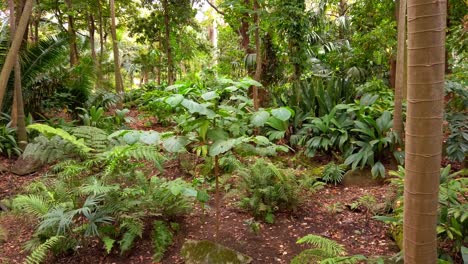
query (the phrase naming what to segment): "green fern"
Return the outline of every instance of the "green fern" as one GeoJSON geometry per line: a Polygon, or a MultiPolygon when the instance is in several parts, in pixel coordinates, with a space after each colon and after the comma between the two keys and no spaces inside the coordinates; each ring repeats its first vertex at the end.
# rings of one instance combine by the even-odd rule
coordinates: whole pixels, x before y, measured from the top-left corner
{"type": "Polygon", "coordinates": [[[85,184],[79,188],[80,192],[87,195],[93,194],[94,195],[105,194],[109,192],[118,190],[120,186],[116,185],[106,185],[104,184],[99,180],[93,177],[91,177],[88,184],[85,184]]]}
{"type": "Polygon", "coordinates": [[[33,142],[29,143],[23,153],[23,158],[31,158],[35,160],[39,160],[44,163],[49,163],[66,159],[78,154],[77,149],[71,144],[64,140],[58,136],[54,136],[50,138],[40,135],[33,140],[33,142]]]}
{"type": "Polygon", "coordinates": [[[55,128],[47,125],[41,124],[35,123],[37,124],[32,124],[28,126],[29,129],[33,129],[36,130],[42,134],[46,136],[51,137],[56,135],[61,137],[62,138],[75,146],[81,151],[86,153],[92,151],[93,149],[85,145],[83,139],[79,139],[60,128],[55,128]]]}
{"type": "Polygon", "coordinates": [[[18,195],[13,201],[13,206],[14,208],[23,212],[29,214],[33,215],[37,217],[41,217],[46,214],[49,210],[51,205],[49,203],[45,198],[37,195],[31,194],[29,195],[18,195]]]}
{"type": "Polygon", "coordinates": [[[153,260],[156,262],[160,262],[164,255],[164,254],[169,246],[173,243],[173,236],[172,232],[166,224],[162,221],[155,221],[153,224],[152,240],[154,253],[153,256],[153,260]]]}
{"type": "Polygon", "coordinates": [[[310,244],[313,248],[304,250],[299,254],[292,259],[291,264],[314,264],[318,263],[323,264],[354,264],[367,259],[363,255],[345,256],[346,252],[344,246],[335,241],[319,236],[310,234],[306,236],[301,238],[296,242],[299,244],[310,244]]]}
{"type": "Polygon", "coordinates": [[[159,170],[163,170],[163,162],[165,161],[165,157],[161,154],[155,146],[144,145],[138,144],[133,144],[135,145],[116,146],[109,151],[103,153],[101,157],[107,164],[105,170],[105,174],[109,175],[116,171],[120,166],[123,162],[127,163],[129,159],[132,159],[140,161],[152,161],[159,170]]]}
{"type": "Polygon", "coordinates": [[[54,236],[52,237],[51,237],[45,242],[37,247],[26,259],[25,263],[28,264],[38,264],[43,263],[45,259],[47,256],[49,250],[59,244],[64,237],[62,236],[54,236]]]}
{"type": "Polygon", "coordinates": [[[301,238],[296,242],[299,244],[309,244],[318,249],[324,252],[325,255],[330,256],[337,256],[347,254],[344,248],[345,247],[340,244],[334,241],[320,236],[310,234],[301,238]]]}
{"type": "Polygon", "coordinates": [[[85,145],[89,147],[94,149],[97,152],[103,152],[108,149],[109,142],[108,137],[107,139],[108,135],[104,130],[94,127],[88,126],[80,126],[76,127],[71,130],[71,134],[77,137],[77,138],[81,138],[85,140],[84,141],[85,145]]]}
{"type": "Polygon", "coordinates": [[[144,229],[144,225],[141,219],[137,218],[130,217],[126,217],[122,219],[120,227],[121,230],[125,230],[121,239],[119,242],[121,253],[122,254],[132,248],[134,242],[137,237],[142,237],[143,229],[144,229]]]}

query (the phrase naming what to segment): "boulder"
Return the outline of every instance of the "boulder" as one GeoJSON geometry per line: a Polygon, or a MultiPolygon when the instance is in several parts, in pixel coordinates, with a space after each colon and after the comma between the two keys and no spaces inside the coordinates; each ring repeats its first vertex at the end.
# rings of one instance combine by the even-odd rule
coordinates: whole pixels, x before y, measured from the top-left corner
{"type": "Polygon", "coordinates": [[[29,157],[23,158],[25,157],[21,157],[12,165],[11,170],[11,172],[15,174],[20,176],[24,176],[33,173],[37,171],[43,166],[43,162],[41,160],[32,158],[33,157],[29,157]]]}
{"type": "Polygon", "coordinates": [[[247,264],[252,262],[252,258],[234,250],[210,241],[202,240],[203,241],[191,240],[187,240],[182,247],[181,252],[186,264],[247,264]]]}
{"type": "Polygon", "coordinates": [[[372,176],[371,171],[370,169],[358,170],[358,169],[353,171],[351,170],[347,171],[344,175],[342,183],[345,186],[357,186],[362,187],[377,186],[382,184],[384,179],[380,178],[376,178],[372,176]]]}

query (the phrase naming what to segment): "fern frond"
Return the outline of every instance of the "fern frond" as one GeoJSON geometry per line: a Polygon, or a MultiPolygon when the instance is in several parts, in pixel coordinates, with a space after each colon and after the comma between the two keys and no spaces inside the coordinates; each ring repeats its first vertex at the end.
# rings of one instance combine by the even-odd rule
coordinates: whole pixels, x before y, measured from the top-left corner
{"type": "Polygon", "coordinates": [[[143,230],[144,226],[142,221],[140,219],[136,218],[124,218],[120,226],[121,229],[126,230],[123,235],[121,240],[119,242],[121,253],[123,253],[129,250],[133,245],[134,240],[138,237],[142,237],[143,230]]]}
{"type": "Polygon", "coordinates": [[[49,250],[53,247],[57,245],[64,237],[62,236],[55,236],[51,237],[45,242],[37,247],[26,259],[25,263],[28,264],[38,264],[43,263],[43,262],[47,256],[49,250]]]}
{"type": "Polygon", "coordinates": [[[104,130],[95,127],[87,126],[80,126],[76,127],[71,130],[71,134],[77,137],[77,138],[81,138],[85,140],[84,141],[85,145],[89,147],[94,149],[97,152],[103,152],[107,149],[109,144],[108,135],[104,130]]]}
{"type": "Polygon", "coordinates": [[[335,241],[319,236],[310,234],[301,238],[296,242],[299,244],[309,244],[313,246],[317,249],[322,250],[326,255],[333,256],[337,256],[346,254],[345,247],[335,241]]]}
{"type": "Polygon", "coordinates": [[[29,195],[18,195],[13,201],[13,207],[18,210],[23,211],[28,214],[29,214],[33,215],[37,217],[41,217],[46,214],[49,210],[50,209],[50,205],[48,201],[43,197],[38,195],[31,194],[29,195]]]}
{"type": "Polygon", "coordinates": [[[96,195],[108,193],[108,192],[118,190],[120,186],[114,185],[105,185],[100,181],[93,177],[89,179],[90,184],[86,184],[79,188],[80,192],[83,194],[89,195],[91,194],[96,195]]]}
{"type": "Polygon", "coordinates": [[[83,152],[89,152],[93,150],[94,149],[90,148],[84,144],[84,140],[83,139],[79,139],[60,128],[55,128],[44,124],[40,124],[36,123],[37,124],[32,124],[28,126],[29,129],[33,129],[36,130],[42,134],[52,137],[53,136],[59,136],[70,143],[77,147],[77,148],[83,152]]]}

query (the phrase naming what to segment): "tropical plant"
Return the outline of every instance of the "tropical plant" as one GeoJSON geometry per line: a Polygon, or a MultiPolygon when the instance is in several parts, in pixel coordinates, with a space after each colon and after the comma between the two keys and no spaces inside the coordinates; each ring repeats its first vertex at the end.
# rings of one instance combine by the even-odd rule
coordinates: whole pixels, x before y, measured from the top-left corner
{"type": "Polygon", "coordinates": [[[342,181],[345,172],[343,168],[343,165],[338,165],[333,162],[331,162],[324,167],[322,174],[322,180],[328,183],[332,183],[336,185],[342,181]]]}
{"type": "Polygon", "coordinates": [[[312,246],[312,249],[307,249],[303,251],[292,259],[291,264],[309,264],[317,263],[326,264],[345,263],[350,264],[359,263],[368,259],[362,255],[346,256],[346,252],[344,246],[334,241],[320,236],[314,235],[308,235],[301,238],[296,242],[299,244],[307,244],[312,246]]]}
{"type": "Polygon", "coordinates": [[[252,212],[255,217],[259,217],[268,223],[274,223],[274,212],[282,210],[294,210],[300,201],[298,195],[299,189],[299,185],[294,176],[290,171],[280,169],[272,163],[262,159],[257,159],[255,163],[249,167],[238,170],[237,173],[241,178],[239,189],[242,194],[239,206],[252,212]]]}
{"type": "Polygon", "coordinates": [[[20,149],[16,140],[16,134],[15,132],[16,130],[12,128],[8,125],[0,125],[0,153],[9,157],[13,155],[21,155],[22,150],[20,149]]]}

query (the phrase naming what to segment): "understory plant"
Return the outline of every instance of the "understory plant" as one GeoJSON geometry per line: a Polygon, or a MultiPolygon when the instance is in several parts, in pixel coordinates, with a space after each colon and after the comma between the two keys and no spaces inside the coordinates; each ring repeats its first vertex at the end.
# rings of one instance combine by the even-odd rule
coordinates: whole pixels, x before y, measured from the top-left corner
{"type": "Polygon", "coordinates": [[[352,104],[341,104],[334,107],[329,114],[319,117],[313,117],[307,118],[303,126],[291,139],[291,143],[305,147],[304,151],[307,156],[312,157],[318,152],[326,153],[331,151],[336,156],[345,158],[344,165],[350,166],[352,170],[369,166],[374,177],[385,177],[385,168],[383,164],[388,154],[392,154],[401,165],[404,159],[401,151],[397,151],[397,147],[400,141],[396,133],[391,129],[393,121],[391,113],[388,111],[379,112],[374,109],[374,104],[379,97],[378,95],[366,94],[352,104]]]}
{"type": "Polygon", "coordinates": [[[241,169],[236,172],[240,177],[239,189],[241,194],[239,206],[253,213],[255,217],[263,219],[267,223],[274,223],[274,215],[276,211],[294,210],[300,202],[299,197],[300,186],[294,174],[290,171],[279,168],[269,161],[260,158],[256,160],[254,164],[241,169]]]}
{"type": "Polygon", "coordinates": [[[360,263],[368,259],[365,256],[361,255],[346,256],[347,254],[345,250],[344,246],[330,239],[325,238],[320,236],[310,234],[301,238],[296,242],[299,244],[306,244],[312,247],[303,251],[298,255],[291,260],[291,264],[314,264],[318,263],[323,264],[330,264],[343,263],[349,264],[360,263]]]}
{"type": "MultiPolygon", "coordinates": [[[[12,203],[16,211],[36,216],[40,223],[26,248],[33,252],[50,249],[55,253],[74,250],[88,244],[91,240],[98,239],[107,252],[118,251],[123,253],[131,249],[137,239],[141,238],[145,230],[144,220],[150,217],[157,217],[164,221],[190,211],[193,201],[200,197],[197,190],[181,179],[171,181],[158,177],[162,170],[166,158],[161,152],[159,145],[148,145],[137,142],[131,144],[110,142],[102,147],[91,148],[86,145],[99,139],[87,138],[78,138],[62,130],[43,125],[36,124],[31,127],[40,131],[44,134],[58,137],[83,150],[82,155],[73,159],[68,158],[52,167],[50,174],[56,176],[32,183],[25,194],[17,196],[12,203]],[[161,171],[155,174],[144,168],[149,162],[161,171]],[[60,247],[50,246],[53,237],[61,237],[60,247]]],[[[157,234],[153,236],[161,240],[157,246],[159,254],[154,259],[161,258],[165,248],[168,244],[167,239],[161,239],[157,234]]],[[[80,131],[74,132],[83,136],[87,131],[100,130],[92,127],[82,127],[80,131]]],[[[30,256],[38,263],[48,254],[34,254],[30,256]]],[[[162,230],[161,224],[155,225],[154,230],[162,230]]]]}

